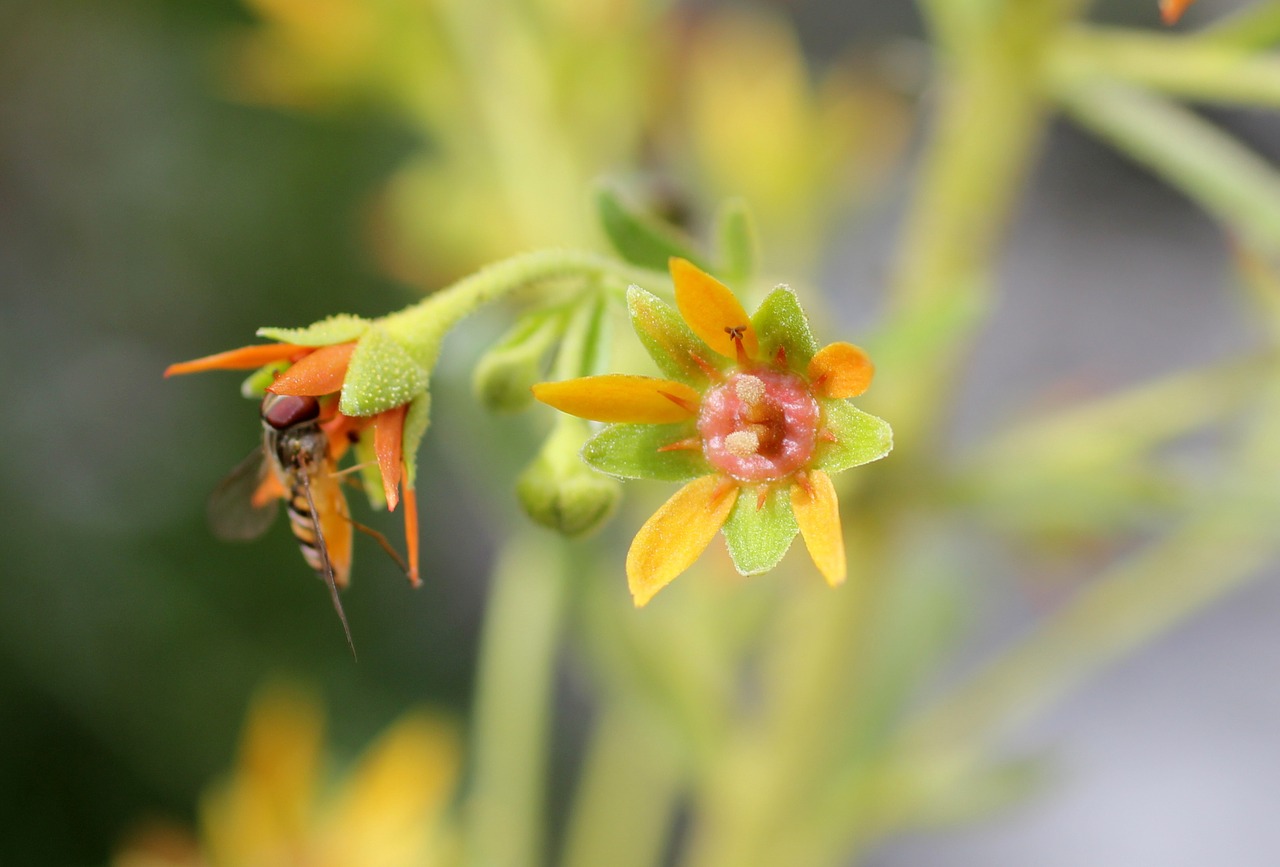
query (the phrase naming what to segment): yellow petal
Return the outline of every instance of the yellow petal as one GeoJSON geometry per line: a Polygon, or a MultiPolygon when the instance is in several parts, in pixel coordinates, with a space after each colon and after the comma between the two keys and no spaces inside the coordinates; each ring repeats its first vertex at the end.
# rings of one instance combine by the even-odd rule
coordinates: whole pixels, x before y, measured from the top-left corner
{"type": "Polygon", "coordinates": [[[364,754],[323,823],[325,830],[321,839],[326,857],[324,864],[343,865],[369,864],[402,865],[421,863],[429,841],[427,836],[451,795],[457,780],[460,751],[453,728],[419,711],[401,719],[364,754]]]}
{"type": "Polygon", "coordinates": [[[695,562],[724,524],[737,498],[737,485],[726,486],[724,476],[710,475],[690,482],[669,499],[640,529],[629,550],[626,565],[630,589],[637,607],[642,607],[661,589],[695,562]]]}
{"type": "Polygon", "coordinates": [[[740,334],[746,355],[754,359],[758,352],[757,337],[744,308],[728,287],[687,260],[673,256],[669,264],[675,288],[675,298],[681,314],[691,329],[712,349],[729,358],[737,358],[738,354],[734,334],[740,334]]]}
{"type": "Polygon", "coordinates": [[[846,342],[837,342],[826,346],[813,356],[806,373],[822,397],[841,399],[853,397],[866,392],[874,375],[874,365],[862,349],[846,342]]]}
{"type": "Polygon", "coordinates": [[[794,484],[791,489],[792,510],[812,559],[829,584],[834,587],[842,583],[846,576],[846,562],[842,529],[835,490],[829,476],[823,472],[814,470],[808,473],[806,485],[794,484]]]}
{"type": "Polygon", "coordinates": [[[610,374],[563,381],[542,383],[533,386],[533,393],[538,400],[566,413],[595,421],[615,423],[668,423],[686,420],[696,414],[701,395],[689,386],[668,380],[632,375],[610,374]]]}

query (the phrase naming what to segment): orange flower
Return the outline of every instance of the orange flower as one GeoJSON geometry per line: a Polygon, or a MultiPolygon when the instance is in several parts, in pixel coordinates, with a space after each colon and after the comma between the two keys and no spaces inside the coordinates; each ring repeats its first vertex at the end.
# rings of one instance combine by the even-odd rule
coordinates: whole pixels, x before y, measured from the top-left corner
{"type": "Polygon", "coordinates": [[[625,478],[661,478],[688,482],[640,528],[627,557],[627,575],[633,598],[640,607],[695,561],[717,533],[723,529],[736,567],[744,576],[770,570],[780,561],[798,531],[818,569],[833,587],[845,580],[846,564],[837,500],[829,474],[883,457],[891,449],[891,431],[885,422],[851,407],[846,399],[861,394],[871,383],[874,368],[863,351],[845,342],[818,349],[794,294],[784,286],[774,291],[751,318],[726,286],[685,259],[670,260],[679,318],[664,302],[634,286],[627,299],[636,332],[668,379],[626,375],[604,375],[536,385],[533,393],[541,401],[570,414],[612,424],[585,445],[582,457],[595,468],[625,478]]]}
{"type": "MultiPolygon", "coordinates": [[[[384,398],[380,402],[395,404],[369,415],[343,413],[351,363],[367,335],[374,333],[367,323],[352,317],[336,317],[306,329],[288,331],[265,329],[259,333],[281,333],[301,338],[301,342],[285,342],[248,346],[172,365],[165,372],[165,377],[215,370],[238,370],[261,369],[271,375],[269,380],[260,375],[250,379],[265,382],[265,390],[274,394],[321,399],[321,428],[327,436],[330,460],[336,464],[352,444],[358,442],[372,428],[373,451],[381,482],[381,493],[389,510],[394,510],[403,497],[410,580],[415,586],[420,583],[416,494],[405,441],[410,408],[420,401],[424,408],[408,433],[413,452],[425,426],[425,386],[417,379],[396,393],[402,400],[384,398]],[[355,339],[319,344],[320,340],[355,335],[355,339]]],[[[255,504],[287,494],[274,475],[269,475],[255,496],[255,504]]]]}

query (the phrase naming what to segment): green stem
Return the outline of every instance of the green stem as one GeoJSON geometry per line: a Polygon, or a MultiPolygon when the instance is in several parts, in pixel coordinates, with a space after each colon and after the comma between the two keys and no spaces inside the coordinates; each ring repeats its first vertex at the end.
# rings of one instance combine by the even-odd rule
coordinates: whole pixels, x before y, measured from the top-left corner
{"type": "Polygon", "coordinates": [[[579,250],[548,249],[518,255],[489,265],[400,312],[385,317],[378,322],[394,336],[398,337],[424,370],[434,368],[444,336],[463,319],[485,305],[508,297],[532,286],[553,280],[576,279],[624,286],[631,283],[665,282],[664,276],[632,267],[606,256],[579,250]]]}
{"type": "Polygon", "coordinates": [[[1242,103],[1274,107],[1280,106],[1280,60],[1272,56],[1255,54],[1230,44],[1202,38],[1195,39],[1113,29],[1081,28],[1060,40],[1052,60],[1054,78],[1060,88],[1075,82],[1103,79],[1119,80],[1188,98],[1208,101],[1242,103]]]}
{"type": "Polygon", "coordinates": [[[518,537],[503,553],[495,571],[483,636],[478,678],[479,684],[473,735],[475,763],[467,816],[468,863],[474,867],[534,867],[544,862],[545,793],[552,686],[568,569],[560,546],[532,530],[518,537]]]}
{"type": "Polygon", "coordinates": [[[1023,182],[1036,154],[1046,123],[1045,65],[1055,40],[1081,3],[1071,0],[1024,0],[963,4],[957,0],[934,0],[920,4],[933,29],[949,41],[939,60],[938,90],[940,102],[904,232],[890,294],[891,316],[885,331],[918,331],[939,318],[951,319],[956,326],[924,352],[910,359],[883,359],[873,409],[893,422],[898,453],[927,454],[940,428],[938,421],[949,406],[959,357],[984,319],[992,273],[1023,182]]]}
{"type": "Polygon", "coordinates": [[[576,797],[562,862],[563,867],[659,867],[671,832],[675,801],[681,781],[680,763],[669,747],[641,722],[646,715],[633,713],[634,709],[614,701],[604,708],[590,746],[576,797]]]}

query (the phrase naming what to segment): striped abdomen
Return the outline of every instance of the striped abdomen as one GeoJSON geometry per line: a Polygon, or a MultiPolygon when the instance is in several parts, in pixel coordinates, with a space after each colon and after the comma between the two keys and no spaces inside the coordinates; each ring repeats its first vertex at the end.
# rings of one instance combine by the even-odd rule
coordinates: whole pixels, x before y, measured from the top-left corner
{"type": "Polygon", "coordinates": [[[294,471],[290,476],[286,500],[291,529],[309,566],[324,578],[325,570],[321,549],[321,536],[333,570],[335,583],[340,587],[345,587],[349,579],[351,561],[353,528],[348,516],[347,504],[339,483],[324,470],[314,472],[294,471]],[[316,516],[313,520],[311,503],[315,506],[316,516]],[[308,502],[308,488],[311,496],[308,502]]]}

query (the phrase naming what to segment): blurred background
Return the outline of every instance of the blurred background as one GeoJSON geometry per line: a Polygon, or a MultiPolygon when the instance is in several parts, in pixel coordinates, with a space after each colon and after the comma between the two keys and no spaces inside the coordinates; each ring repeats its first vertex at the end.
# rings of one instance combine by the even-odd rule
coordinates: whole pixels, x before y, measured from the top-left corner
{"type": "MultiPolygon", "coordinates": [[[[203,519],[207,491],[258,442],[256,405],[239,397],[235,374],[162,381],[166,364],[251,342],[256,326],[304,324],[336,311],[380,316],[496,257],[541,244],[601,246],[590,227],[589,184],[600,173],[637,179],[701,221],[718,196],[740,192],[760,208],[767,271],[811,275],[831,312],[820,336],[860,335],[877,321],[927,92],[928,57],[911,4],[806,0],[774,4],[534,3],[544,21],[566,28],[550,81],[557,94],[460,92],[442,55],[381,45],[341,1],[4,0],[0,5],[0,378],[9,444],[0,460],[0,575],[0,864],[103,865],[139,821],[158,816],[191,823],[202,790],[230,766],[249,698],[271,677],[307,682],[324,698],[334,753],[351,755],[406,708],[423,703],[466,720],[494,541],[521,518],[505,488],[537,449],[526,419],[486,418],[467,392],[468,369],[503,318],[483,318],[451,338],[420,466],[425,586],[411,594],[395,566],[372,545],[358,545],[355,579],[344,600],[361,658],[353,665],[332,612],[282,522],[260,543],[235,547],[213,541],[203,519]],[[468,138],[507,119],[529,147],[509,160],[537,160],[544,187],[499,204],[491,167],[462,160],[468,138]],[[811,104],[754,106],[736,76],[757,62],[785,79],[796,54],[776,22],[791,22],[820,91],[811,104]],[[735,167],[735,125],[768,123],[794,108],[797,140],[779,145],[777,178],[735,167]],[[560,100],[580,127],[540,129],[539,99],[560,100]],[[388,83],[408,76],[398,63],[439,78],[427,92],[401,92],[388,83]],[[805,123],[838,145],[825,153],[806,152],[805,123]]],[[[1273,865],[1280,837],[1270,806],[1280,779],[1278,585],[1260,580],[1118,666],[1025,734],[1028,746],[1055,754],[1053,785],[1020,807],[974,827],[898,840],[872,854],[872,865],[1273,865]]],[[[975,352],[948,440],[959,450],[997,424],[1064,395],[1100,393],[1176,369],[1228,358],[1257,338],[1229,272],[1221,230],[1177,193],[1064,123],[1055,126],[1006,245],[1000,303],[975,352]]],[[[999,551],[972,577],[969,636],[955,656],[958,667],[1010,638],[1079,576],[999,551]]],[[[474,13],[449,24],[467,49],[447,63],[501,65],[531,47],[474,13]]],[[[1238,113],[1215,116],[1271,160],[1280,152],[1280,130],[1271,118],[1238,113]]],[[[1093,19],[1155,27],[1154,1],[1101,2],[1093,19]]],[[[567,719],[557,757],[567,791],[575,726],[567,719]]],[[[1208,21],[1241,5],[1203,0],[1188,17],[1208,21]]],[[[399,542],[398,520],[364,512],[366,519],[399,542]]],[[[572,680],[563,685],[568,718],[583,700],[572,680]]]]}

